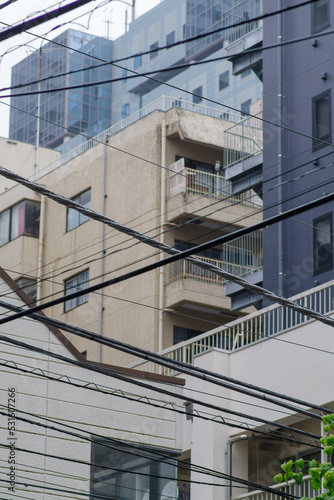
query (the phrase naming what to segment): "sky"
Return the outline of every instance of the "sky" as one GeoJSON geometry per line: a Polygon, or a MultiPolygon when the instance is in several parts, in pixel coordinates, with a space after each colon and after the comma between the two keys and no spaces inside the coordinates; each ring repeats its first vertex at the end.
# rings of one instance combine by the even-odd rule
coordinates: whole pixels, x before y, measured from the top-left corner
{"type": "MultiPolygon", "coordinates": [[[[131,21],[131,9],[129,5],[132,0],[94,0],[82,8],[74,10],[70,13],[50,22],[42,24],[38,27],[16,36],[0,43],[0,89],[10,86],[11,67],[34,50],[38,50],[42,41],[32,35],[36,34],[41,35],[47,38],[53,38],[70,27],[98,35],[115,39],[122,35],[125,31],[125,11],[128,10],[128,21],[131,21]]],[[[73,0],[58,1],[52,0],[18,0],[12,5],[1,10],[0,30],[6,30],[10,25],[22,22],[27,16],[34,17],[48,10],[53,10],[59,6],[71,3],[73,0]]],[[[9,108],[10,99],[0,99],[0,136],[8,138],[9,108]]],[[[136,0],[136,18],[159,3],[159,0],[136,0]]],[[[0,97],[9,93],[0,91],[0,97]]]]}

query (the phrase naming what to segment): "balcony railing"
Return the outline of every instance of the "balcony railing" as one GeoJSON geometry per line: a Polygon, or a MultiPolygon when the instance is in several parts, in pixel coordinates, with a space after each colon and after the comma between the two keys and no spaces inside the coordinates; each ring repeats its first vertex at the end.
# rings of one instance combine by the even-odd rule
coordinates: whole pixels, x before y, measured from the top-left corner
{"type": "MultiPolygon", "coordinates": [[[[311,487],[311,476],[305,476],[300,486],[297,485],[295,481],[289,481],[287,485],[286,483],[283,484],[271,486],[272,489],[283,492],[292,496],[296,498],[303,498],[305,497],[312,498],[317,495],[311,487]]],[[[235,498],[235,500],[281,500],[281,496],[276,496],[272,493],[257,490],[246,494],[241,495],[235,498]]]]}
{"type": "MultiPolygon", "coordinates": [[[[195,356],[212,348],[219,348],[229,351],[233,351],[267,339],[273,336],[306,324],[314,320],[285,306],[274,305],[251,314],[218,328],[202,334],[187,341],[179,343],[159,353],[170,359],[181,361],[192,364],[195,356]]],[[[298,304],[324,314],[334,314],[334,281],[330,282],[307,291],[292,298],[298,304]]],[[[173,374],[175,370],[167,369],[153,363],[140,360],[130,365],[136,368],[157,373],[173,374]]]]}
{"type": "Polygon", "coordinates": [[[262,206],[262,201],[252,189],[237,195],[232,195],[232,184],[222,176],[198,170],[187,168],[183,158],[169,166],[169,173],[167,193],[167,197],[172,197],[182,192],[190,193],[217,199],[224,200],[232,204],[240,204],[246,206],[262,206]]]}
{"type": "MultiPolygon", "coordinates": [[[[245,236],[223,245],[221,250],[222,260],[217,260],[204,257],[199,257],[205,262],[215,265],[228,272],[240,276],[245,276],[258,270],[262,269],[262,231],[256,231],[245,236]]],[[[174,282],[181,279],[189,279],[219,285],[224,285],[227,281],[212,271],[199,267],[194,263],[184,259],[169,264],[169,268],[167,284],[174,282]]]]}
{"type": "MultiPolygon", "coordinates": [[[[261,12],[261,0],[243,0],[223,14],[223,27],[231,26],[241,21],[245,21],[260,16],[261,12]]],[[[231,44],[242,38],[260,27],[261,21],[250,21],[250,22],[224,31],[224,39],[227,40],[228,44],[231,44]]]]}
{"type": "Polygon", "coordinates": [[[225,130],[224,139],[225,139],[224,162],[224,168],[230,167],[250,157],[258,154],[262,152],[263,148],[262,112],[254,116],[246,117],[238,123],[225,130]]]}

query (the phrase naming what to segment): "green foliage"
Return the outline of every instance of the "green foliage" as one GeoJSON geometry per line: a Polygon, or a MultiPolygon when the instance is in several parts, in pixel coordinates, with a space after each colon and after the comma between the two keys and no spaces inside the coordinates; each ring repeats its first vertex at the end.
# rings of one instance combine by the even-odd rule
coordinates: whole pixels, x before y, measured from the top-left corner
{"type": "MultiPolygon", "coordinates": [[[[308,470],[307,474],[311,476],[311,486],[316,493],[322,486],[325,491],[319,495],[315,496],[312,500],[334,500],[334,469],[330,462],[319,463],[314,459],[308,462],[308,470]]],[[[277,474],[274,478],[274,483],[280,483],[287,482],[294,479],[299,486],[301,484],[304,476],[303,471],[306,464],[302,458],[295,461],[290,460],[281,465],[282,473],[277,474]],[[296,469],[300,472],[296,473],[294,469],[296,469]]],[[[323,428],[325,435],[321,437],[320,442],[323,447],[323,453],[329,456],[333,455],[334,445],[334,435],[328,433],[334,428],[334,413],[322,417],[323,424],[323,428]]],[[[300,500],[311,500],[306,497],[300,500]]]]}

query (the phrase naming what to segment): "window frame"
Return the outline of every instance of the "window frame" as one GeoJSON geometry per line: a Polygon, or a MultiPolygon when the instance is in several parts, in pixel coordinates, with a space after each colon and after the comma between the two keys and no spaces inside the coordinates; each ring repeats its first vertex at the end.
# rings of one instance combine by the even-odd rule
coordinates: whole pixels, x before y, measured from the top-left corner
{"type": "Polygon", "coordinates": [[[130,103],[126,103],[122,105],[121,112],[121,118],[122,120],[128,118],[126,117],[130,116],[130,103]]]}
{"type": "Polygon", "coordinates": [[[333,216],[332,211],[328,213],[316,218],[312,221],[313,231],[313,275],[317,275],[333,269],[333,216]],[[317,249],[317,231],[320,230],[316,227],[318,223],[322,222],[328,219],[329,221],[330,228],[329,232],[329,236],[330,240],[329,244],[331,249],[330,256],[331,258],[329,264],[324,267],[319,267],[319,253],[317,249]]]}
{"type": "Polygon", "coordinates": [[[173,30],[173,31],[167,34],[166,37],[166,50],[168,50],[173,47],[171,47],[175,42],[175,30],[173,30]],[[168,38],[172,38],[172,41],[169,41],[168,38]]]}
{"type": "Polygon", "coordinates": [[[134,70],[139,68],[142,64],[142,54],[138,54],[133,57],[133,64],[134,70]]]}
{"type": "Polygon", "coordinates": [[[5,214],[8,214],[8,226],[6,229],[7,233],[2,244],[1,239],[1,235],[2,231],[0,231],[0,247],[1,247],[10,242],[21,236],[29,236],[35,238],[39,238],[39,230],[40,208],[40,202],[35,200],[27,199],[23,199],[18,202],[4,210],[0,214],[0,221],[5,214]],[[27,218],[28,204],[35,204],[35,209],[38,205],[39,213],[38,217],[34,221],[38,220],[38,224],[29,226],[29,221],[28,223],[27,218]],[[23,222],[19,215],[18,221],[17,234],[13,229],[16,217],[13,217],[13,213],[21,204],[24,208],[24,218],[23,222]],[[23,226],[20,230],[20,224],[23,224],[23,226]],[[30,229],[30,232],[27,230],[30,229]]]}
{"type": "Polygon", "coordinates": [[[327,10],[327,22],[324,24],[316,27],[315,23],[316,17],[317,2],[322,0],[316,0],[311,6],[311,22],[312,24],[311,29],[313,34],[319,33],[320,32],[330,27],[330,1],[326,0],[327,10]]]}
{"type": "MultiPolygon", "coordinates": [[[[89,284],[89,269],[86,269],[70,277],[64,281],[64,296],[68,295],[74,292],[74,287],[76,290],[77,291],[88,288],[89,284]],[[87,275],[87,279],[79,283],[68,286],[69,282],[72,282],[76,280],[81,276],[87,275]]],[[[85,303],[89,301],[89,293],[88,293],[81,296],[64,301],[64,314],[76,308],[85,303]]]]}
{"type": "MultiPolygon", "coordinates": [[[[159,48],[159,42],[157,41],[150,45],[150,49],[149,50],[151,51],[159,48]]],[[[153,52],[150,52],[149,57],[150,61],[151,60],[157,57],[159,52],[157,50],[153,52]]]]}
{"type": "Polygon", "coordinates": [[[318,142],[323,141],[330,143],[332,142],[332,124],[331,93],[331,89],[329,89],[317,95],[312,98],[312,151],[315,151],[327,146],[324,142],[318,142]],[[328,139],[324,139],[320,137],[317,137],[316,130],[317,126],[316,119],[316,106],[318,102],[319,102],[326,97],[328,97],[329,103],[329,122],[328,126],[329,130],[328,134],[329,138],[328,139]]]}
{"type": "MultiPolygon", "coordinates": [[[[67,207],[66,214],[66,233],[70,232],[90,220],[90,218],[73,209],[69,207],[67,207]],[[70,214],[75,211],[77,215],[78,213],[78,222],[79,223],[74,226],[69,228],[69,222],[70,214]]],[[[90,192],[90,198],[89,205],[82,205],[87,208],[91,208],[91,188],[88,188],[81,192],[77,195],[70,199],[80,204],[82,204],[80,200],[82,196],[89,192],[90,192]]]]}

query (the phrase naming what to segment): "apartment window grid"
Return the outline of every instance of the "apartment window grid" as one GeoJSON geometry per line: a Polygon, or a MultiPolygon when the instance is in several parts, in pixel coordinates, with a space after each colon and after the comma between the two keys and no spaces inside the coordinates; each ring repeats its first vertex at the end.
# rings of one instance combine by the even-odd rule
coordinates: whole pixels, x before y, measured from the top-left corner
{"type": "Polygon", "coordinates": [[[333,224],[332,217],[332,213],[328,213],[318,218],[313,220],[313,240],[314,274],[318,274],[333,269],[333,241],[332,230],[333,224]]]}
{"type": "MultiPolygon", "coordinates": [[[[67,208],[66,227],[66,231],[68,232],[76,228],[84,223],[90,219],[86,216],[75,210],[71,208],[67,208]]],[[[82,205],[86,208],[91,208],[91,189],[89,189],[71,199],[76,202],[82,205]]]]}
{"type": "Polygon", "coordinates": [[[30,200],[24,200],[19,203],[11,207],[0,214],[0,247],[11,241],[19,236],[24,235],[32,236],[37,238],[39,234],[40,203],[30,200]]]}
{"type": "MultiPolygon", "coordinates": [[[[65,296],[69,295],[75,292],[87,289],[89,285],[89,270],[86,270],[72,277],[64,282],[64,292],[65,296]]],[[[70,299],[64,302],[64,312],[67,312],[79,306],[84,303],[88,302],[89,296],[88,293],[78,297],[70,299]]]]}
{"type": "Polygon", "coordinates": [[[330,4],[329,0],[317,0],[311,5],[312,11],[312,33],[317,33],[324,30],[330,26],[330,4]]]}
{"type": "Polygon", "coordinates": [[[312,134],[313,140],[312,144],[313,150],[317,150],[326,146],[325,142],[331,142],[331,91],[327,89],[327,91],[320,94],[312,99],[312,134]]]}

